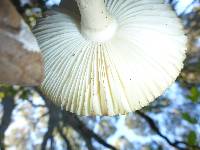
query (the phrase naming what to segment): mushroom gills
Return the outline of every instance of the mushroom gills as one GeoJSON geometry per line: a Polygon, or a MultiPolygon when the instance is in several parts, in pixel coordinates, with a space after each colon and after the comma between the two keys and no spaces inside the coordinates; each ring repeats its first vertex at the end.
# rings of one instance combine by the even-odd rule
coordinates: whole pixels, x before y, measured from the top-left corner
{"type": "MultiPolygon", "coordinates": [[[[94,29],[100,26],[93,26],[91,30],[91,34],[87,34],[83,31],[86,27],[82,28],[83,18],[81,19],[82,23],[74,18],[69,14],[63,14],[55,11],[51,16],[39,20],[37,25],[34,29],[34,33],[39,43],[44,58],[45,68],[45,78],[41,86],[42,91],[51,100],[68,111],[81,115],[112,115],[125,114],[142,108],[146,106],[165,91],[175,80],[181,71],[185,57],[187,39],[185,35],[180,21],[169,5],[164,3],[163,0],[105,0],[106,11],[114,24],[109,32],[104,28],[98,31],[107,32],[100,36],[95,34],[94,29]]],[[[86,24],[87,28],[92,26],[86,24]]],[[[90,3],[86,6],[90,8],[90,3]]],[[[90,18],[87,22],[92,20],[90,18]]]]}

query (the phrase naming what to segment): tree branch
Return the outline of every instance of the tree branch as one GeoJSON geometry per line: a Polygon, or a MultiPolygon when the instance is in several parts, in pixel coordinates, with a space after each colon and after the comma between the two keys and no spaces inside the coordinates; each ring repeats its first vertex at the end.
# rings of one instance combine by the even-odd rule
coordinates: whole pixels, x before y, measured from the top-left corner
{"type": "Polygon", "coordinates": [[[103,139],[100,137],[95,133],[91,130],[86,127],[83,122],[80,121],[78,117],[74,114],[70,112],[62,111],[63,117],[64,122],[69,125],[78,132],[79,132],[79,134],[83,136],[84,140],[85,140],[88,147],[89,148],[90,146],[90,150],[95,148],[92,145],[92,139],[94,139],[99,143],[108,148],[112,150],[117,150],[116,148],[109,144],[103,139]]]}
{"type": "Polygon", "coordinates": [[[67,150],[72,150],[71,144],[70,143],[65,134],[64,134],[62,129],[60,128],[62,127],[58,127],[58,131],[63,139],[67,145],[67,150]]]}
{"type": "Polygon", "coordinates": [[[156,133],[162,138],[170,145],[180,150],[188,150],[188,146],[191,148],[194,148],[198,150],[200,149],[200,147],[199,147],[196,145],[190,145],[189,143],[181,141],[175,140],[174,142],[170,141],[170,139],[166,136],[161,133],[159,129],[156,125],[153,119],[144,113],[140,111],[136,111],[136,115],[137,114],[142,117],[142,118],[146,120],[146,121],[154,132],[156,133]],[[184,147],[179,146],[179,144],[184,144],[187,148],[182,148],[184,147]]]}
{"type": "Polygon", "coordinates": [[[45,134],[43,138],[43,141],[41,146],[41,150],[46,150],[46,146],[49,139],[53,138],[53,134],[52,136],[53,132],[53,131],[55,127],[53,123],[52,125],[52,120],[50,119],[49,118],[48,126],[48,130],[45,134]]]}
{"type": "Polygon", "coordinates": [[[26,100],[34,107],[46,107],[46,105],[38,104],[34,104],[33,101],[29,100],[26,100]]]}
{"type": "Polygon", "coordinates": [[[6,149],[5,148],[4,142],[5,132],[9,125],[11,121],[12,113],[13,110],[15,106],[15,102],[13,96],[9,96],[5,97],[2,101],[2,103],[4,111],[2,119],[0,126],[0,149],[2,150],[6,149]]]}
{"type": "Polygon", "coordinates": [[[188,5],[187,6],[179,16],[182,17],[186,14],[187,10],[191,7],[196,3],[196,0],[194,0],[188,5]]]}
{"type": "MultiPolygon", "coordinates": [[[[65,124],[70,126],[80,134],[83,138],[84,139],[89,150],[94,150],[94,146],[92,144],[92,139],[94,139],[99,143],[108,148],[112,150],[117,150],[116,148],[109,144],[103,139],[100,137],[95,133],[91,130],[86,127],[83,122],[80,121],[78,117],[74,114],[70,112],[67,112],[58,107],[54,104],[46,99],[46,97],[42,94],[40,90],[36,88],[34,88],[37,93],[43,98],[46,103],[48,108],[49,108],[50,114],[51,117],[53,114],[56,115],[55,118],[56,118],[65,123],[65,124]],[[61,117],[60,119],[58,116],[59,114],[61,117]],[[51,113],[52,111],[53,113],[52,115],[51,113]]],[[[54,122],[58,122],[60,121],[55,121],[54,119],[54,122]]]]}
{"type": "Polygon", "coordinates": [[[53,133],[54,129],[58,126],[59,122],[59,109],[54,105],[50,102],[49,102],[45,99],[43,100],[45,101],[47,108],[48,106],[49,112],[49,116],[48,127],[48,131],[45,133],[41,147],[41,150],[46,150],[46,146],[49,139],[51,140],[51,148],[52,148],[54,143],[53,140],[53,133]]]}

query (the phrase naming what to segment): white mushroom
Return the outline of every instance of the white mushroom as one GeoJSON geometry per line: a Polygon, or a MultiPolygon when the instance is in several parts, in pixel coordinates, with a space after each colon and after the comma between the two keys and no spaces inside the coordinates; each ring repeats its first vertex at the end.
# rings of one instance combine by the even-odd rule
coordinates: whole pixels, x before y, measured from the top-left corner
{"type": "Polygon", "coordinates": [[[57,12],[39,21],[37,26],[34,31],[40,45],[44,59],[45,65],[45,79],[40,87],[46,95],[53,101],[67,110],[80,115],[108,115],[125,114],[139,109],[148,104],[163,93],[174,81],[182,68],[186,50],[186,38],[180,22],[176,15],[168,4],[164,4],[164,0],[76,0],[81,14],[81,22],[69,14],[65,15],[57,12]]]}

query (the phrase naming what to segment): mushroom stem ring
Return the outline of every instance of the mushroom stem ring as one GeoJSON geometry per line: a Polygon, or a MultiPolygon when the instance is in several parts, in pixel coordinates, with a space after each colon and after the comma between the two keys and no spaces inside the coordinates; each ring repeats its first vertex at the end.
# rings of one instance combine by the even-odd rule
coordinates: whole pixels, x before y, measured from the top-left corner
{"type": "Polygon", "coordinates": [[[111,115],[126,114],[142,108],[147,105],[158,97],[175,81],[183,66],[183,62],[185,58],[187,39],[184,33],[182,25],[179,19],[168,4],[161,0],[76,0],[80,13],[75,11],[76,15],[81,15],[81,19],[74,17],[69,13],[63,14],[59,12],[55,12],[51,15],[38,21],[37,25],[33,31],[39,43],[44,60],[45,72],[45,78],[41,85],[41,89],[48,98],[66,110],[81,115],[111,115]]]}

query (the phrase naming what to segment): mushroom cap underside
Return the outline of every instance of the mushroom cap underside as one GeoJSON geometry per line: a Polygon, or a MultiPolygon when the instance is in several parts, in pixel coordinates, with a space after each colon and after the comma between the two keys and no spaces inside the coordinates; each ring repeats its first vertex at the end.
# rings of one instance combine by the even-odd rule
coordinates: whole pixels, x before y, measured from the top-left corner
{"type": "Polygon", "coordinates": [[[179,20],[168,4],[164,4],[162,0],[106,0],[106,6],[112,17],[116,19],[118,27],[115,34],[110,40],[103,42],[92,41],[83,37],[80,31],[80,22],[68,14],[66,15],[56,12],[49,16],[40,20],[34,30],[36,36],[40,46],[44,58],[45,70],[45,78],[41,86],[42,91],[55,103],[61,106],[68,111],[81,115],[110,115],[125,114],[139,109],[147,105],[160,95],[174,82],[183,66],[183,62],[185,58],[186,46],[187,40],[181,24],[179,20]]]}

